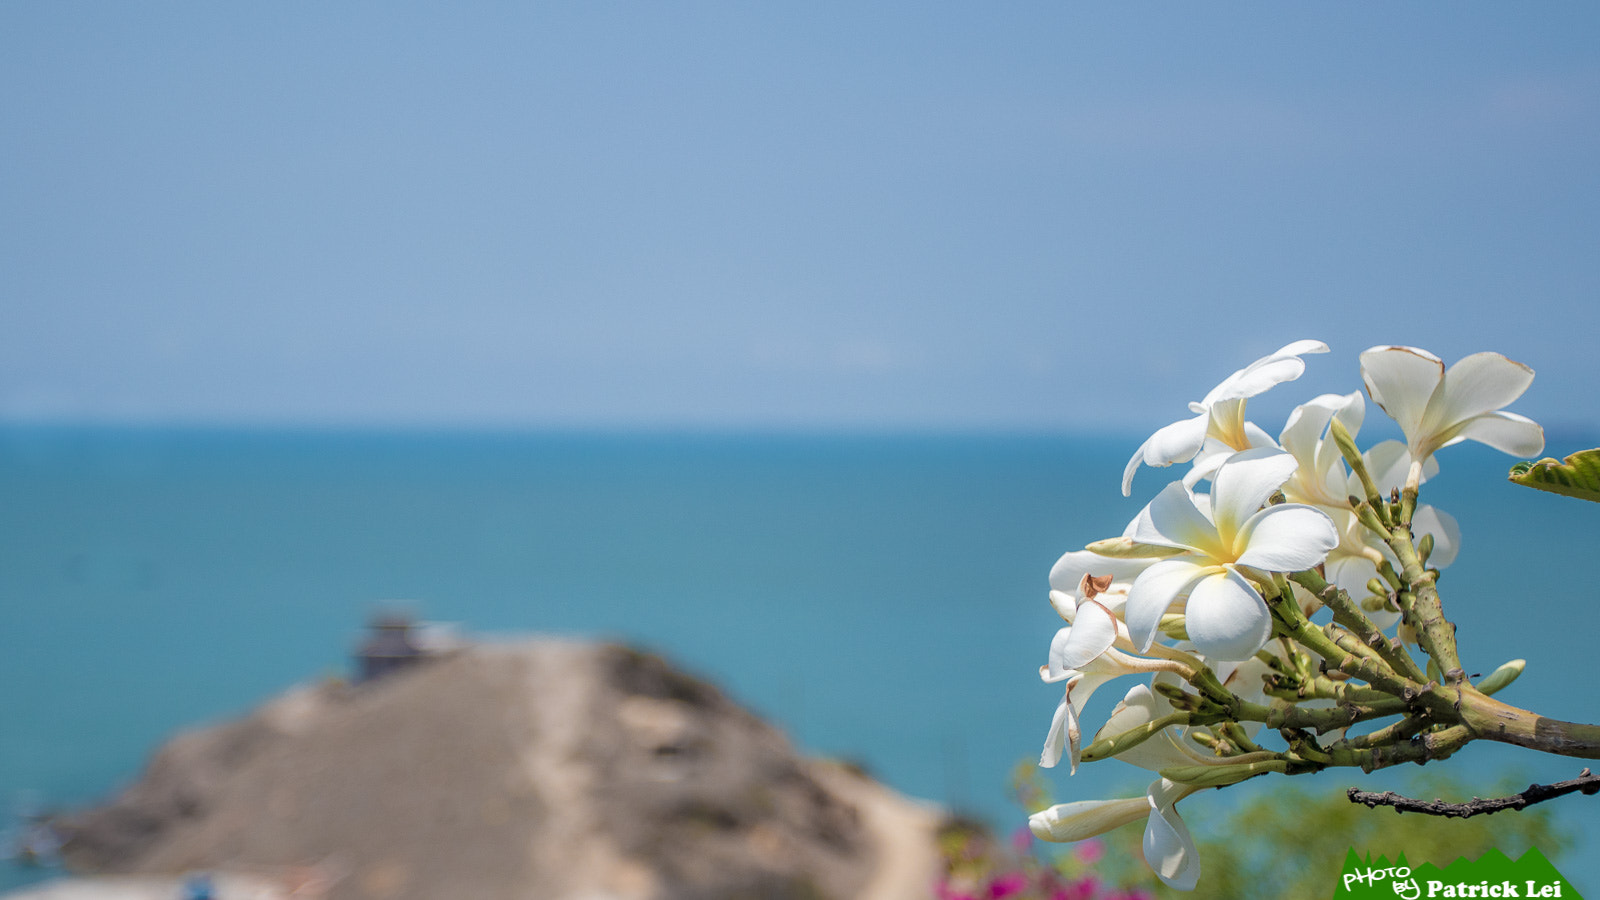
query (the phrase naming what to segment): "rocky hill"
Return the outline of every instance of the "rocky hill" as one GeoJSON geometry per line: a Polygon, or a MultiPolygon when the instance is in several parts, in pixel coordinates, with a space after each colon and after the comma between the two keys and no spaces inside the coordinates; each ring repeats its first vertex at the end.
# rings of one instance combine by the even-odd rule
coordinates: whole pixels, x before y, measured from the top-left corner
{"type": "Polygon", "coordinates": [[[239,721],[182,735],[161,749],[139,781],[113,802],[62,821],[69,864],[87,871],[147,875],[202,870],[277,878],[295,895],[344,900],[426,900],[810,898],[928,898],[938,864],[933,835],[940,816],[846,768],[799,757],[779,732],[729,700],[720,690],[648,654],[614,645],[538,640],[508,645],[478,645],[362,686],[331,684],[294,690],[239,721]]]}

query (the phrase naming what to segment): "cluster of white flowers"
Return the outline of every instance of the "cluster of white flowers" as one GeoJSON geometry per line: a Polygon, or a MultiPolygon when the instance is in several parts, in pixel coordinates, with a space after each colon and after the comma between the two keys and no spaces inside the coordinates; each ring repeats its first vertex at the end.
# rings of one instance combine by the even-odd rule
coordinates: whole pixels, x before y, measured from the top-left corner
{"type": "MultiPolygon", "coordinates": [[[[1322,395],[1294,409],[1277,440],[1245,418],[1246,400],[1303,374],[1306,354],[1328,352],[1321,341],[1298,341],[1237,371],[1189,408],[1195,416],[1157,430],[1133,455],[1122,478],[1125,497],[1141,464],[1160,468],[1192,461],[1185,478],[1168,485],[1133,519],[1122,536],[1064,555],[1050,572],[1050,602],[1068,624],[1054,636],[1041,678],[1066,685],[1044,745],[1041,766],[1055,766],[1065,752],[1074,773],[1080,760],[1082,710],[1095,688],[1121,675],[1150,674],[1152,682],[1132,687],[1093,740],[1114,749],[1120,736],[1151,734],[1114,753],[1115,757],[1160,774],[1143,797],[1063,803],[1031,816],[1032,831],[1044,840],[1075,841],[1145,818],[1144,857],[1164,883],[1185,890],[1194,888],[1201,869],[1192,839],[1174,804],[1191,793],[1251,777],[1250,754],[1218,755],[1203,728],[1158,724],[1176,710],[1167,698],[1198,670],[1208,670],[1238,698],[1261,699],[1275,623],[1265,596],[1279,597],[1284,575],[1320,568],[1327,581],[1350,593],[1378,628],[1394,628],[1402,616],[1390,596],[1367,587],[1392,560],[1392,552],[1363,528],[1349,499],[1364,492],[1346,464],[1332,432],[1357,433],[1366,409],[1361,393],[1322,395]]],[[[1366,394],[1399,424],[1405,440],[1379,443],[1361,455],[1369,477],[1382,492],[1413,490],[1436,471],[1434,452],[1459,441],[1475,440],[1516,456],[1535,456],[1544,447],[1541,427],[1527,418],[1500,410],[1528,389],[1533,371],[1496,353],[1472,354],[1449,368],[1431,353],[1411,347],[1379,346],[1360,354],[1366,394]]],[[[1454,519],[1430,507],[1418,507],[1411,524],[1417,536],[1431,535],[1430,566],[1441,567],[1453,560],[1460,539],[1454,519]]],[[[1295,599],[1309,615],[1319,602],[1297,585],[1295,599]]]]}

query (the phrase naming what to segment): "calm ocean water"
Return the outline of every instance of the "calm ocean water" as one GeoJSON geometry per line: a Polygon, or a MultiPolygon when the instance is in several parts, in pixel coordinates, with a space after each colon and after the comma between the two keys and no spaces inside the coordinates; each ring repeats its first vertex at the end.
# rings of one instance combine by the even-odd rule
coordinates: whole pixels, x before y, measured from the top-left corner
{"type": "MultiPolygon", "coordinates": [[[[1119,532],[1143,501],[1119,496],[1120,468],[1140,438],[545,434],[308,433],[8,428],[0,438],[0,802],[56,805],[92,802],[134,777],[153,748],[176,729],[232,716],[297,682],[343,672],[366,616],[385,601],[405,600],[426,619],[458,622],[471,633],[547,632],[621,639],[661,651],[772,719],[810,752],[854,759],[899,789],[1014,825],[1022,817],[1005,792],[1011,766],[1036,754],[1059,692],[1035,678],[1057,621],[1045,600],[1045,574],[1059,553],[1119,532]]],[[[1599,596],[1589,573],[1600,539],[1600,508],[1505,483],[1508,458],[1476,447],[1451,448],[1427,498],[1458,517],[1466,536],[1463,556],[1442,583],[1473,672],[1520,655],[1533,664],[1505,699],[1563,718],[1600,722],[1600,696],[1588,687],[1599,596]]],[[[1583,764],[1475,744],[1464,771],[1553,781],[1574,776],[1583,764]]],[[[1063,800],[1105,795],[1108,786],[1140,783],[1129,767],[1107,764],[1057,782],[1063,800]]],[[[1600,885],[1600,834],[1591,832],[1562,868],[1581,890],[1600,885]]],[[[1556,801],[1567,823],[1598,819],[1594,797],[1556,801]]],[[[1311,779],[1332,791],[1352,783],[1389,784],[1340,772],[1311,779]]],[[[1553,436],[1548,452],[1559,455],[1597,442],[1553,436]]],[[[42,873],[0,869],[0,888],[22,884],[42,873]]],[[[1147,498],[1166,480],[1146,470],[1136,485],[1147,498]]]]}

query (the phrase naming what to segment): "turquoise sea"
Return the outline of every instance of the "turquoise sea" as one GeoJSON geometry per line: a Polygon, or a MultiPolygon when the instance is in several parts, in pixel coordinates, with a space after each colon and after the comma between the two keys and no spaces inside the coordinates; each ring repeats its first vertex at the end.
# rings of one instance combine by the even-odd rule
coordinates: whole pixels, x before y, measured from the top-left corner
{"type": "MultiPolygon", "coordinates": [[[[653,648],[708,678],[777,723],[811,753],[854,759],[903,792],[973,811],[1007,828],[1023,820],[1005,791],[1011,767],[1037,754],[1059,692],[1035,676],[1058,621],[1046,601],[1045,573],[1061,552],[1116,533],[1167,478],[1145,470],[1130,501],[1117,491],[1123,463],[1142,437],[766,434],[307,432],[13,427],[0,429],[0,804],[88,804],[135,777],[151,749],[177,729],[234,715],[297,682],[343,673],[367,615],[392,601],[477,634],[551,632],[613,638],[653,648]]],[[[1461,522],[1466,546],[1442,584],[1471,672],[1526,656],[1530,670],[1503,698],[1560,718],[1600,722],[1593,666],[1600,589],[1590,573],[1600,542],[1600,508],[1507,484],[1508,458],[1472,445],[1444,451],[1444,471],[1424,492],[1461,522]]],[[[1462,772],[1549,781],[1574,777],[1584,763],[1477,744],[1456,759],[1462,772]]],[[[1056,780],[1061,799],[1092,798],[1139,780],[1131,768],[1108,762],[1056,780]]],[[[1600,891],[1600,829],[1560,865],[1581,890],[1600,891]]],[[[1600,821],[1600,797],[1555,800],[1566,822],[1600,821]]],[[[1338,772],[1309,779],[1328,789],[1399,782],[1338,772]]],[[[1548,452],[1556,456],[1600,441],[1552,434],[1548,452]]],[[[52,874],[1,868],[0,889],[52,874]]]]}

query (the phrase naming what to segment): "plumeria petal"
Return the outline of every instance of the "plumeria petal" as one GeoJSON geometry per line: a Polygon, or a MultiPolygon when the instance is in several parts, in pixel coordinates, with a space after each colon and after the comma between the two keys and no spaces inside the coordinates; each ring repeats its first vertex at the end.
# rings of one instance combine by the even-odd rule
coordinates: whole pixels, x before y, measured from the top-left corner
{"type": "Polygon", "coordinates": [[[1277,491],[1295,470],[1297,466],[1294,456],[1284,451],[1270,448],[1259,448],[1237,453],[1221,466],[1214,477],[1211,496],[1212,512],[1216,532],[1226,541],[1237,533],[1247,519],[1257,512],[1272,494],[1277,491]]]}
{"type": "Polygon", "coordinates": [[[1532,457],[1542,452],[1544,447],[1544,435],[1542,427],[1524,416],[1502,411],[1496,411],[1481,415],[1461,424],[1446,445],[1466,440],[1474,440],[1513,456],[1532,457]]]}
{"type": "Polygon", "coordinates": [[[1049,601],[1060,617],[1070,624],[1076,616],[1077,599],[1075,595],[1061,590],[1051,589],[1048,594],[1049,601]]]}
{"type": "Polygon", "coordinates": [[[1175,809],[1175,801],[1188,793],[1184,786],[1162,779],[1151,786],[1148,796],[1150,813],[1143,841],[1143,851],[1146,861],[1164,883],[1177,890],[1194,890],[1200,873],[1200,862],[1192,836],[1175,809]]]}
{"type": "Polygon", "coordinates": [[[1224,549],[1219,542],[1217,528],[1198,506],[1195,499],[1180,483],[1174,482],[1164,488],[1132,523],[1133,533],[1129,536],[1137,542],[1185,549],[1212,556],[1222,553],[1224,549]]]}
{"type": "Polygon", "coordinates": [[[1296,407],[1291,413],[1279,438],[1280,445],[1304,465],[1314,459],[1325,429],[1336,413],[1347,406],[1351,397],[1359,401],[1360,395],[1356,393],[1350,395],[1324,394],[1296,407]]]}
{"type": "Polygon", "coordinates": [[[1304,372],[1305,364],[1299,357],[1306,354],[1328,352],[1327,344],[1314,340],[1301,340],[1290,344],[1234,373],[1208,393],[1202,404],[1207,407],[1223,401],[1256,396],[1278,384],[1297,379],[1304,372]]]}
{"type": "Polygon", "coordinates": [[[1135,453],[1125,468],[1122,484],[1123,496],[1130,496],[1133,478],[1141,463],[1155,467],[1163,467],[1192,459],[1201,448],[1210,422],[1210,412],[1204,412],[1198,416],[1167,425],[1155,432],[1135,453]]]}
{"type": "Polygon", "coordinates": [[[1423,505],[1418,508],[1413,517],[1413,531],[1418,538],[1425,534],[1431,534],[1434,538],[1434,548],[1428,560],[1428,566],[1435,568],[1446,568],[1456,559],[1461,540],[1460,528],[1454,517],[1430,505],[1423,505]]]}
{"type": "Polygon", "coordinates": [[[1470,355],[1458,361],[1447,370],[1429,403],[1423,421],[1423,429],[1431,431],[1499,409],[1513,402],[1524,393],[1533,381],[1534,373],[1531,368],[1494,352],[1483,352],[1470,355]]]}
{"type": "Polygon", "coordinates": [[[1397,422],[1408,438],[1420,432],[1424,415],[1433,392],[1444,377],[1445,367],[1443,361],[1432,354],[1417,348],[1397,346],[1377,346],[1360,354],[1360,364],[1364,383],[1369,394],[1387,414],[1397,422]]]}
{"type": "Polygon", "coordinates": [[[1080,801],[1053,806],[1029,816],[1029,827],[1033,834],[1041,840],[1056,842],[1071,842],[1089,838],[1146,818],[1150,812],[1148,796],[1121,799],[1080,801]]]}
{"type": "Polygon", "coordinates": [[[1209,659],[1238,661],[1247,659],[1264,646],[1271,636],[1272,618],[1261,596],[1249,582],[1231,568],[1223,572],[1206,577],[1193,586],[1185,612],[1185,622],[1190,640],[1209,659]]]}
{"type": "Polygon", "coordinates": [[[1237,564],[1271,572],[1297,572],[1319,565],[1339,543],[1338,532],[1328,514],[1312,506],[1300,504],[1281,504],[1260,510],[1247,521],[1235,540],[1235,545],[1242,549],[1236,560],[1237,564]]]}
{"type": "MultiPolygon", "coordinates": [[[[1093,739],[1097,741],[1113,737],[1144,726],[1173,712],[1173,707],[1166,699],[1153,693],[1148,685],[1141,684],[1132,686],[1093,739]]],[[[1205,763],[1183,749],[1167,730],[1163,730],[1138,743],[1119,752],[1116,758],[1132,765],[1152,771],[1205,763]]]]}
{"type": "Polygon", "coordinates": [[[1130,582],[1154,560],[1148,559],[1134,559],[1105,557],[1086,550],[1066,553],[1055,564],[1050,573],[1049,582],[1052,589],[1075,594],[1084,575],[1111,575],[1116,582],[1130,582]]]}
{"type": "Polygon", "coordinates": [[[1330,554],[1325,567],[1325,576],[1328,581],[1343,590],[1353,598],[1358,599],[1368,594],[1366,585],[1372,579],[1378,577],[1377,565],[1370,559],[1363,556],[1342,554],[1336,556],[1330,554]]]}
{"type": "Polygon", "coordinates": [[[1293,455],[1300,465],[1283,487],[1286,496],[1293,501],[1340,507],[1347,506],[1348,481],[1341,454],[1335,442],[1324,436],[1330,422],[1336,418],[1351,435],[1357,433],[1364,417],[1364,402],[1360,391],[1344,395],[1324,394],[1298,407],[1292,412],[1280,439],[1285,450],[1293,455]]]}
{"type": "Polygon", "coordinates": [[[1141,573],[1130,589],[1124,611],[1125,619],[1133,645],[1138,652],[1146,652],[1154,639],[1162,617],[1176,600],[1188,594],[1192,585],[1209,574],[1219,571],[1220,567],[1201,564],[1188,556],[1158,561],[1141,573]]]}
{"type": "Polygon", "coordinates": [[[1499,407],[1516,399],[1526,390],[1533,377],[1532,369],[1493,353],[1478,353],[1461,360],[1447,372],[1438,371],[1442,363],[1431,354],[1415,348],[1381,347],[1362,353],[1363,376],[1371,393],[1400,424],[1413,460],[1426,460],[1440,448],[1465,440],[1477,440],[1514,455],[1534,455],[1543,449],[1543,434],[1537,425],[1524,417],[1498,411],[1499,407]],[[1420,412],[1416,403],[1425,400],[1420,412]]]}
{"type": "MultiPolygon", "coordinates": [[[[1386,495],[1392,490],[1399,490],[1405,485],[1412,458],[1408,449],[1402,441],[1387,440],[1374,445],[1362,454],[1364,463],[1380,494],[1386,495]]],[[[1422,483],[1436,475],[1439,467],[1435,459],[1430,455],[1424,462],[1422,473],[1422,483]]],[[[1358,479],[1352,474],[1348,484],[1351,495],[1362,496],[1363,489],[1358,479]]]]}
{"type": "Polygon", "coordinates": [[[1081,669],[1111,648],[1117,637],[1117,621],[1107,607],[1095,601],[1086,601],[1078,606],[1073,624],[1058,631],[1051,645],[1048,664],[1052,675],[1067,669],[1081,669]]]}
{"type": "Polygon", "coordinates": [[[1053,768],[1058,764],[1062,755],[1069,728],[1075,726],[1075,711],[1071,703],[1070,691],[1064,691],[1063,696],[1054,713],[1041,755],[1039,766],[1045,768],[1053,768]]]}

